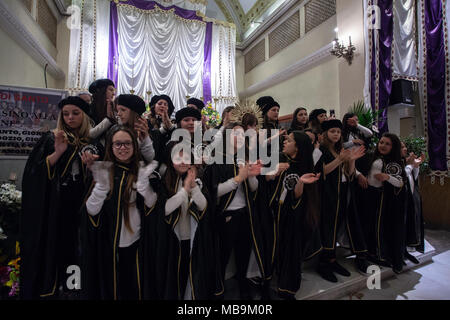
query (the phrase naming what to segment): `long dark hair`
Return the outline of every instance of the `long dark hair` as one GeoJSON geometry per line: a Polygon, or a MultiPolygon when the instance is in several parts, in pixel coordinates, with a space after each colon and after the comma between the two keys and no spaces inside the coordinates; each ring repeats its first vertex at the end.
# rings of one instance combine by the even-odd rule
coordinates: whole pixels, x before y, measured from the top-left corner
{"type": "Polygon", "coordinates": [[[400,165],[403,166],[403,164],[401,152],[401,142],[398,136],[394,134],[390,133],[384,133],[380,139],[384,137],[390,139],[392,144],[392,148],[390,153],[387,155],[383,155],[379,152],[378,148],[379,142],[377,143],[371,164],[376,160],[380,158],[384,160],[387,163],[391,162],[395,162],[400,165]]]}
{"type": "Polygon", "coordinates": [[[343,128],[342,133],[343,141],[348,141],[350,133],[353,132],[354,134],[357,130],[356,129],[356,127],[352,127],[347,124],[347,121],[351,118],[352,118],[357,115],[353,113],[346,113],[343,118],[342,122],[343,124],[343,128]]]}
{"type": "MultiPolygon", "coordinates": [[[[309,136],[303,132],[299,131],[293,131],[294,138],[296,145],[298,151],[294,159],[296,162],[296,168],[298,168],[298,173],[300,176],[307,173],[314,173],[314,165],[313,156],[314,147],[309,136]]],[[[310,226],[316,226],[318,223],[320,215],[320,200],[319,196],[318,183],[308,185],[304,185],[304,191],[307,198],[307,213],[306,217],[307,221],[310,226]]]]}
{"type": "Polygon", "coordinates": [[[291,130],[305,130],[308,124],[308,119],[305,125],[298,122],[297,117],[298,113],[303,110],[307,111],[307,109],[303,107],[300,107],[295,110],[293,114],[293,118],[290,127],[291,130]]]}
{"type": "Polygon", "coordinates": [[[107,115],[107,111],[106,92],[108,87],[103,87],[99,89],[92,95],[92,104],[93,110],[92,110],[94,118],[95,121],[98,122],[102,121],[107,115]]]}
{"type": "MultiPolygon", "coordinates": [[[[130,199],[133,190],[133,185],[136,183],[138,174],[139,166],[139,161],[141,160],[137,138],[133,130],[125,126],[120,125],[116,125],[112,127],[108,133],[106,140],[105,154],[104,161],[110,161],[116,164],[120,164],[114,155],[113,150],[113,145],[112,141],[115,134],[121,131],[125,132],[129,134],[132,140],[133,148],[133,155],[129,162],[126,166],[129,170],[128,176],[122,199],[124,203],[124,208],[123,212],[125,225],[127,229],[131,232],[133,232],[130,225],[129,212],[129,207],[132,203],[130,199]]],[[[116,170],[116,166],[112,166],[110,173],[110,183],[111,185],[110,190],[113,190],[114,178],[114,170],[116,170]]]]}

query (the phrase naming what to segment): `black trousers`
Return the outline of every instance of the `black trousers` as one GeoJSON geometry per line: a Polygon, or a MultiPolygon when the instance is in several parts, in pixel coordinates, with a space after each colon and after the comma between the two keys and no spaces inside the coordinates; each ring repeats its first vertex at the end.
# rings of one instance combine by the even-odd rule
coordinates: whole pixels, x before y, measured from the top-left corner
{"type": "Polygon", "coordinates": [[[180,243],[181,252],[180,271],[179,278],[180,284],[180,288],[179,299],[182,300],[184,299],[184,295],[186,288],[189,275],[190,252],[190,240],[181,240],[180,243]]]}
{"type": "Polygon", "coordinates": [[[222,278],[225,279],[225,271],[232,251],[234,248],[236,267],[236,277],[242,290],[246,283],[246,274],[252,246],[250,224],[245,208],[234,211],[226,211],[224,214],[225,218],[231,216],[231,220],[228,222],[225,221],[220,231],[222,278]]]}
{"type": "Polygon", "coordinates": [[[119,259],[118,264],[119,300],[138,300],[140,295],[139,290],[140,272],[138,264],[140,262],[138,258],[138,253],[139,241],[137,241],[128,247],[119,247],[118,252],[119,259]]]}

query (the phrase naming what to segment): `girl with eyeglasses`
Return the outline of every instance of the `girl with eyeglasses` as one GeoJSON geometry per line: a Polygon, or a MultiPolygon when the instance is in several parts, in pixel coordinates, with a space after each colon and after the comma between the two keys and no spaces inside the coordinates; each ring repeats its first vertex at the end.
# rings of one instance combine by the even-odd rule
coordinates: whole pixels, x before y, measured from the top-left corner
{"type": "Polygon", "coordinates": [[[82,211],[83,221],[82,237],[83,241],[83,263],[84,281],[83,286],[87,298],[114,300],[139,300],[143,298],[157,298],[156,279],[156,247],[157,243],[156,239],[158,219],[155,207],[157,196],[150,184],[149,179],[157,165],[152,163],[146,167],[142,164],[137,138],[133,130],[124,126],[115,126],[109,131],[106,143],[106,153],[103,161],[93,163],[90,167],[93,175],[94,181],[82,211]]]}

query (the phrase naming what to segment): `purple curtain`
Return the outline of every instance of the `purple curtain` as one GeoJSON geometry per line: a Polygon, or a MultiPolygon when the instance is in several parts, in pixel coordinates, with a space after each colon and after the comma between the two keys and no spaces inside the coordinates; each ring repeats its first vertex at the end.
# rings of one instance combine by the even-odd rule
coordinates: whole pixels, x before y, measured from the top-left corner
{"type": "Polygon", "coordinates": [[[212,100],[211,91],[211,64],[212,42],[212,35],[213,23],[208,21],[206,28],[205,42],[204,53],[204,57],[203,80],[203,95],[205,103],[212,100]]]}
{"type": "MultiPolygon", "coordinates": [[[[118,44],[118,33],[117,28],[118,24],[117,5],[114,1],[111,1],[110,8],[110,21],[109,44],[108,71],[108,78],[117,83],[118,75],[118,65],[119,61],[118,44]]],[[[211,80],[210,80],[212,40],[212,23],[207,23],[206,30],[204,62],[203,81],[203,94],[205,102],[211,100],[211,80]]],[[[184,9],[173,5],[174,6],[165,7],[160,5],[153,1],[137,0],[129,0],[127,1],[122,1],[119,3],[130,5],[142,10],[150,10],[154,9],[156,5],[163,10],[174,10],[174,13],[184,19],[203,21],[202,17],[197,15],[196,11],[184,9]]]]}
{"type": "Polygon", "coordinates": [[[111,0],[110,7],[110,20],[109,41],[109,45],[108,68],[108,79],[111,79],[117,86],[118,74],[119,53],[118,50],[118,34],[117,30],[118,22],[117,7],[115,2],[111,0]]]}
{"type": "Polygon", "coordinates": [[[441,0],[425,0],[425,24],[424,28],[426,35],[426,45],[427,59],[426,63],[427,77],[427,110],[428,136],[428,148],[430,160],[430,166],[432,170],[447,171],[446,150],[447,133],[446,120],[445,79],[446,61],[446,55],[444,43],[445,41],[443,25],[444,14],[441,0]]]}
{"type": "Polygon", "coordinates": [[[379,75],[378,86],[379,86],[378,97],[378,108],[381,112],[379,119],[378,126],[380,133],[388,132],[387,114],[387,110],[389,103],[389,99],[392,89],[392,73],[391,58],[392,52],[393,30],[393,0],[379,0],[378,3],[381,12],[379,36],[378,48],[379,52],[379,67],[378,71],[379,75]]]}

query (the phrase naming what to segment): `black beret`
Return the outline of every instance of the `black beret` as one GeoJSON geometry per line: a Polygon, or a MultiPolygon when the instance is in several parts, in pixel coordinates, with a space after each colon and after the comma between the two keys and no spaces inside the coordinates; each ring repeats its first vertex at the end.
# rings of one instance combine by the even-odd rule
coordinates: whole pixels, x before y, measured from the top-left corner
{"type": "Polygon", "coordinates": [[[342,131],[343,126],[341,121],[337,119],[333,119],[325,121],[321,124],[322,131],[326,131],[333,128],[340,128],[342,131]]]}
{"type": "Polygon", "coordinates": [[[165,100],[168,104],[168,116],[170,117],[175,109],[172,101],[170,97],[166,95],[156,95],[154,96],[153,96],[150,102],[150,106],[152,109],[155,104],[160,100],[165,100]]]}
{"type": "Polygon", "coordinates": [[[144,100],[140,97],[136,95],[128,94],[122,94],[118,96],[118,99],[117,104],[126,107],[140,115],[142,115],[146,110],[146,106],[144,100]]]}
{"type": "Polygon", "coordinates": [[[269,102],[262,107],[262,114],[264,115],[272,108],[278,106],[280,109],[280,107],[279,103],[273,100],[274,101],[269,102]]]}
{"type": "Polygon", "coordinates": [[[186,107],[185,107],[176,112],[175,119],[176,119],[176,123],[178,123],[184,118],[189,117],[193,117],[197,119],[199,122],[201,119],[201,115],[200,111],[194,108],[186,107]]]}
{"type": "Polygon", "coordinates": [[[187,105],[191,104],[196,106],[199,110],[203,109],[205,106],[204,102],[196,98],[191,98],[187,100],[187,105]]]}
{"type": "Polygon", "coordinates": [[[70,96],[60,101],[58,105],[58,108],[62,110],[65,105],[74,105],[78,107],[85,113],[89,115],[90,110],[90,106],[89,105],[86,101],[81,98],[77,96],[70,96]]]}
{"type": "Polygon", "coordinates": [[[111,86],[115,87],[115,86],[114,82],[109,79],[99,79],[95,81],[89,86],[89,92],[93,94],[95,94],[97,91],[98,90],[105,87],[111,86]]]}
{"type": "Polygon", "coordinates": [[[262,96],[264,97],[260,97],[256,102],[256,104],[261,108],[259,109],[263,109],[264,106],[270,103],[274,102],[274,101],[273,97],[269,96],[262,96]]]}
{"type": "Polygon", "coordinates": [[[325,114],[328,112],[324,109],[315,109],[310,113],[309,118],[311,120],[316,119],[319,115],[325,113],[325,114]]]}

